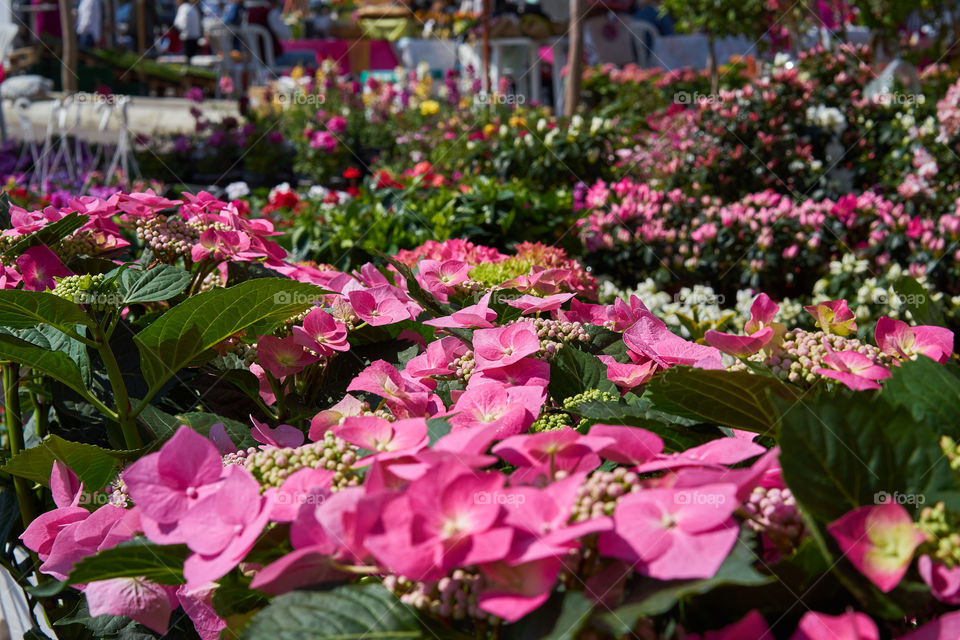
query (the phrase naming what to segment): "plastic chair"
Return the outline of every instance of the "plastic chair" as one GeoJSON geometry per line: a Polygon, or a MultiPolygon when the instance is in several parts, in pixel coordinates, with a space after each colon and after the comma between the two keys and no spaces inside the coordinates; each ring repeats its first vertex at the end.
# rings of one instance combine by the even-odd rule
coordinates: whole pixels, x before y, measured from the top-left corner
{"type": "MultiPolygon", "coordinates": [[[[0,63],[5,63],[12,47],[13,43],[17,36],[19,29],[17,25],[13,24],[4,24],[0,26],[0,63]]],[[[2,100],[0,100],[0,141],[7,142],[7,131],[5,117],[3,110],[2,100]]]]}
{"type": "Polygon", "coordinates": [[[626,23],[612,11],[604,15],[592,17],[584,21],[584,42],[588,57],[590,65],[609,63],[619,66],[634,62],[633,43],[634,37],[626,23]]]}
{"type": "Polygon", "coordinates": [[[258,84],[263,84],[269,76],[275,75],[274,71],[276,64],[271,33],[263,26],[247,24],[239,28],[239,34],[250,59],[250,70],[252,75],[251,79],[258,84]]]}
{"type": "Polygon", "coordinates": [[[633,47],[635,60],[638,65],[643,68],[649,68],[658,66],[655,52],[657,43],[659,38],[659,32],[655,26],[646,20],[635,20],[630,23],[630,32],[633,38],[633,47]]]}

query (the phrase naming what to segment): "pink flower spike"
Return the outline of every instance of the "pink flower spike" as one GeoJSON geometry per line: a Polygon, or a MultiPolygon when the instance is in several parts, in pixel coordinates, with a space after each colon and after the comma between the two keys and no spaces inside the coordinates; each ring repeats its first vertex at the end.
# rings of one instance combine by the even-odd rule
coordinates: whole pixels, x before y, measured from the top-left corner
{"type": "Polygon", "coordinates": [[[508,305],[522,310],[522,315],[552,311],[560,308],[566,302],[575,296],[573,293],[561,293],[544,297],[540,297],[529,295],[523,295],[514,300],[507,300],[508,305]]]}
{"type": "Polygon", "coordinates": [[[25,291],[43,291],[55,288],[56,284],[55,277],[66,277],[72,275],[71,271],[65,267],[58,256],[47,245],[40,245],[27,249],[17,258],[16,262],[22,276],[25,291]]]}
{"type": "Polygon", "coordinates": [[[477,370],[481,371],[487,368],[502,367],[516,363],[525,357],[537,353],[540,349],[540,341],[532,324],[528,322],[520,322],[504,327],[477,330],[474,334],[473,341],[475,361],[477,370]]]}
{"type": "Polygon", "coordinates": [[[288,375],[295,374],[311,363],[316,362],[318,358],[306,352],[302,346],[298,344],[294,336],[286,338],[279,338],[272,336],[259,336],[257,346],[257,357],[261,365],[275,377],[279,380],[288,375]]]}
{"type": "Polygon", "coordinates": [[[167,632],[171,612],[178,604],[171,596],[170,589],[142,578],[116,578],[89,583],[84,590],[91,616],[107,615],[126,616],[163,635],[167,632]]]}
{"type": "Polygon", "coordinates": [[[926,584],[930,587],[931,593],[937,600],[952,606],[960,606],[960,565],[950,568],[938,561],[934,561],[929,555],[923,555],[918,560],[918,571],[926,584]]]}
{"type": "Polygon", "coordinates": [[[843,552],[857,569],[867,577],[883,592],[888,592],[898,585],[909,567],[915,548],[925,540],[925,536],[915,525],[908,512],[899,504],[888,502],[878,505],[865,506],[854,510],[828,525],[828,529],[835,539],[843,552]]]}
{"type": "Polygon", "coordinates": [[[818,368],[813,371],[819,375],[842,382],[851,389],[858,390],[881,389],[880,384],[876,381],[891,377],[890,371],[884,367],[875,363],[872,359],[865,355],[855,351],[847,351],[837,352],[832,350],[821,358],[823,363],[830,365],[830,369],[818,368]]]}
{"type": "Polygon", "coordinates": [[[304,434],[298,428],[288,425],[280,425],[275,428],[271,428],[265,423],[259,421],[251,415],[250,418],[254,425],[251,429],[251,436],[262,445],[260,448],[265,448],[269,446],[280,448],[293,448],[301,446],[305,439],[304,434]]]}
{"type": "Polygon", "coordinates": [[[878,320],[875,330],[875,337],[877,345],[883,353],[905,359],[911,359],[918,355],[925,355],[943,365],[953,353],[954,335],[952,331],[942,327],[924,325],[911,327],[906,323],[883,316],[878,320]]]}
{"type": "Polygon", "coordinates": [[[765,327],[770,326],[779,310],[779,305],[771,300],[769,296],[765,293],[760,293],[754,301],[751,307],[751,319],[744,325],[744,332],[750,336],[765,327]]]}
{"type": "Polygon", "coordinates": [[[835,300],[804,307],[814,318],[818,327],[824,332],[841,336],[847,336],[856,332],[857,327],[854,314],[849,308],[846,300],[835,300]]]}
{"type": "Polygon", "coordinates": [[[612,356],[600,355],[597,357],[606,365],[608,379],[620,388],[626,390],[630,390],[647,383],[657,373],[657,365],[652,359],[642,364],[619,363],[612,356]]]}
{"type": "Polygon", "coordinates": [[[292,331],[294,341],[301,346],[311,350],[320,356],[328,356],[338,351],[347,351],[351,347],[347,341],[347,329],[346,325],[336,321],[331,315],[322,309],[317,308],[310,311],[304,318],[301,326],[293,326],[292,331]]]}
{"type": "Polygon", "coordinates": [[[832,616],[811,611],[807,611],[801,619],[795,632],[789,640],[879,640],[879,632],[873,620],[866,614],[850,611],[839,616],[832,616]]]}
{"type": "Polygon", "coordinates": [[[123,479],[133,500],[144,515],[161,523],[172,523],[182,517],[201,495],[201,489],[219,480],[223,471],[221,458],[215,446],[208,440],[187,426],[181,426],[173,437],[163,445],[159,452],[144,456],[128,467],[123,473],[123,479]]]}
{"type": "Polygon", "coordinates": [[[770,327],[765,327],[748,336],[740,336],[708,329],[704,336],[706,343],[727,354],[740,358],[746,357],[757,353],[767,346],[774,337],[774,329],[770,327]]]}

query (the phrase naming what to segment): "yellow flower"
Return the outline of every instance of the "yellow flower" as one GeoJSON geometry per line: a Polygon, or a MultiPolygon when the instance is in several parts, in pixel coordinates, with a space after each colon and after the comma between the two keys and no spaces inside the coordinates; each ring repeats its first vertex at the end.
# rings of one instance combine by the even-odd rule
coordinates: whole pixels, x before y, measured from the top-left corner
{"type": "Polygon", "coordinates": [[[495,124],[486,124],[483,128],[483,133],[485,137],[491,137],[495,133],[496,129],[495,124]]]}
{"type": "Polygon", "coordinates": [[[303,66],[297,65],[290,72],[290,77],[294,80],[298,80],[304,76],[304,71],[303,66]]]}
{"type": "Polygon", "coordinates": [[[508,122],[511,127],[526,127],[526,121],[524,118],[516,116],[512,116],[508,122]]]}
{"type": "Polygon", "coordinates": [[[440,105],[437,101],[433,100],[426,100],[420,103],[420,111],[421,115],[426,116],[434,115],[438,113],[440,105]]]}

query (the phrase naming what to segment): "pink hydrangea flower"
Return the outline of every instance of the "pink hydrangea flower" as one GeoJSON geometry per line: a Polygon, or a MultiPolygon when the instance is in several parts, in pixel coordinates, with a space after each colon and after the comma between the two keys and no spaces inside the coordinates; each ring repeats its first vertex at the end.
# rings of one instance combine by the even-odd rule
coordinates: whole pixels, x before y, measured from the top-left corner
{"type": "Polygon", "coordinates": [[[347,328],[345,324],[338,322],[328,313],[318,308],[310,311],[304,318],[301,326],[293,326],[292,331],[294,341],[301,346],[311,350],[319,356],[328,356],[338,351],[347,351],[351,347],[347,341],[347,328]]]}
{"type": "Polygon", "coordinates": [[[923,555],[918,560],[918,572],[930,588],[932,595],[940,601],[952,606],[960,606],[960,566],[949,568],[942,563],[933,559],[928,555],[923,555]]]}
{"type": "Polygon", "coordinates": [[[899,504],[888,502],[880,505],[865,506],[854,510],[828,525],[828,529],[837,542],[844,554],[857,569],[871,580],[881,591],[888,592],[898,585],[909,567],[915,549],[925,540],[925,536],[915,525],[908,512],[899,504]]]}
{"type": "Polygon", "coordinates": [[[55,278],[73,275],[71,271],[65,267],[58,256],[45,245],[39,245],[28,249],[17,258],[16,262],[21,273],[25,291],[43,291],[55,288],[56,284],[55,278]]]}
{"type": "Polygon", "coordinates": [[[481,297],[477,304],[465,307],[448,316],[427,320],[424,324],[438,328],[480,328],[485,329],[494,327],[493,321],[497,318],[497,313],[489,308],[489,304],[492,293],[488,292],[481,297]]]}
{"type": "Polygon", "coordinates": [[[574,297],[574,293],[560,293],[544,297],[540,297],[529,295],[523,295],[513,300],[507,300],[507,305],[520,309],[523,315],[552,311],[560,308],[562,304],[568,301],[574,297]]]}
{"type": "Polygon", "coordinates": [[[811,611],[807,611],[801,619],[797,629],[790,640],[879,640],[879,632],[873,620],[868,616],[862,613],[850,611],[839,616],[832,616],[811,611]]]}
{"type": "Polygon", "coordinates": [[[283,338],[271,336],[259,336],[257,343],[257,358],[261,365],[272,375],[279,380],[286,376],[298,373],[309,364],[318,361],[317,357],[309,353],[299,344],[294,336],[283,338]]]}
{"type": "Polygon", "coordinates": [[[540,341],[534,328],[531,323],[519,322],[508,326],[489,329],[482,329],[475,332],[473,337],[474,355],[477,370],[502,367],[517,363],[522,359],[539,351],[540,347],[540,341]]]}
{"type": "Polygon", "coordinates": [[[92,582],[87,585],[84,591],[88,604],[90,616],[109,615],[128,617],[161,634],[167,633],[171,613],[179,604],[175,587],[168,587],[140,578],[117,578],[108,580],[92,582]]]}
{"type": "Polygon", "coordinates": [[[856,332],[857,327],[854,313],[850,310],[846,300],[834,300],[804,307],[814,318],[818,327],[824,332],[842,336],[847,336],[856,332]]]}
{"type": "Polygon", "coordinates": [[[821,360],[831,368],[815,368],[815,373],[825,377],[840,381],[848,387],[854,390],[880,389],[879,380],[889,378],[891,374],[889,370],[882,366],[877,364],[870,357],[855,351],[843,351],[839,352],[830,350],[821,360]]]}
{"type": "Polygon", "coordinates": [[[875,330],[876,343],[882,352],[892,356],[909,359],[921,354],[927,356],[941,364],[945,363],[953,353],[954,337],[953,332],[943,327],[931,326],[918,326],[912,327],[903,322],[883,316],[878,320],[875,330]]]}
{"type": "Polygon", "coordinates": [[[643,360],[648,359],[653,361],[662,368],[668,368],[675,365],[688,365],[704,369],[723,369],[721,352],[713,347],[701,345],[685,340],[669,331],[664,322],[647,312],[641,312],[640,319],[624,332],[624,340],[631,352],[641,356],[643,360]]]}
{"type": "Polygon", "coordinates": [[[506,387],[496,382],[490,382],[469,387],[459,398],[451,410],[450,422],[454,430],[473,428],[487,429],[495,433],[497,438],[503,438],[524,432],[534,421],[545,401],[546,395],[542,387],[534,386],[506,387]]]}

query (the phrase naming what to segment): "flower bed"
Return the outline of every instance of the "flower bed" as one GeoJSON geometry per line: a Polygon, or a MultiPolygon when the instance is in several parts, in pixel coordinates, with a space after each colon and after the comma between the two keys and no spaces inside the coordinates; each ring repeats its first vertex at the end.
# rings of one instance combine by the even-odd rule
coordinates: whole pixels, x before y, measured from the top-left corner
{"type": "MultiPolygon", "coordinates": [[[[807,305],[806,327],[785,328],[776,302],[764,292],[751,298],[749,319],[736,331],[719,324],[690,339],[679,336],[635,297],[599,305],[595,277],[563,250],[532,242],[504,251],[465,240],[434,241],[345,270],[292,258],[273,224],[205,193],[170,199],[144,192],[75,200],[62,209],[10,210],[11,228],[4,232],[4,288],[0,293],[6,433],[11,452],[2,465],[23,521],[11,525],[46,581],[29,593],[57,628],[84,637],[342,637],[349,634],[392,637],[758,638],[769,632],[795,640],[843,637],[952,638],[958,629],[957,450],[960,386],[952,333],[915,308],[911,324],[884,316],[864,329],[842,298],[807,305]]],[[[24,580],[31,569],[5,561],[24,580]]]]}

